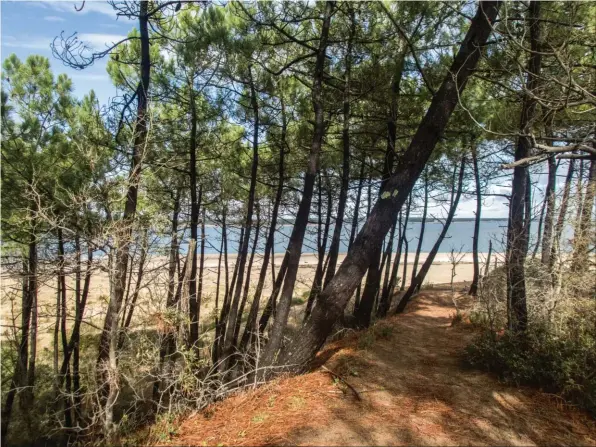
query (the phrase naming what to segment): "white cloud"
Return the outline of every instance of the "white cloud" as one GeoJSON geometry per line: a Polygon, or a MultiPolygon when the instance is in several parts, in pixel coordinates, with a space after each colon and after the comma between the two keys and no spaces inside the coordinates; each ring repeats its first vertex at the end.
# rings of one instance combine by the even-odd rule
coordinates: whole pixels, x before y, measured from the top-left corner
{"type": "Polygon", "coordinates": [[[86,0],[84,6],[79,12],[74,8],[80,8],[83,2],[59,1],[52,1],[38,2],[40,6],[48,5],[55,10],[65,12],[84,14],[92,12],[108,15],[113,18],[116,18],[116,13],[112,6],[105,1],[92,1],[86,0]]]}
{"type": "Polygon", "coordinates": [[[109,77],[106,73],[102,74],[92,73],[87,73],[81,72],[83,73],[76,73],[70,74],[70,78],[74,80],[91,81],[110,81],[109,77]]]}
{"type": "Polygon", "coordinates": [[[89,33],[83,33],[78,35],[79,40],[83,42],[88,45],[95,50],[101,51],[127,37],[123,35],[111,34],[89,33]]]}
{"type": "Polygon", "coordinates": [[[31,38],[20,40],[14,38],[10,39],[4,38],[3,39],[2,45],[7,47],[16,48],[20,48],[36,50],[49,50],[52,39],[50,38],[31,38]]]}
{"type": "Polygon", "coordinates": [[[52,22],[64,22],[65,20],[64,18],[57,16],[46,16],[45,15],[44,20],[52,22]]]}

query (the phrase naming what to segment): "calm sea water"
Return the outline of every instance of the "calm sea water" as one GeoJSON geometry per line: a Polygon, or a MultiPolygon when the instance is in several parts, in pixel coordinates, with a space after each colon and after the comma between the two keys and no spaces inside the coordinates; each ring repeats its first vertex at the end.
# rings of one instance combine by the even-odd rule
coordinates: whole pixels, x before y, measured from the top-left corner
{"type": "MultiPolygon", "coordinates": [[[[453,249],[456,251],[471,252],[474,227],[474,221],[454,221],[451,225],[447,235],[440,247],[439,252],[444,253],[449,252],[453,249]]],[[[493,251],[500,252],[504,251],[504,244],[507,224],[507,220],[481,220],[479,244],[479,252],[488,252],[490,240],[493,245],[493,251]]],[[[429,252],[437,239],[443,227],[442,222],[427,222],[422,245],[422,252],[429,252]]],[[[221,228],[214,226],[206,226],[206,253],[211,254],[218,253],[221,242],[221,228]]],[[[281,225],[276,232],[274,249],[275,253],[284,253],[287,247],[292,225],[281,225]]],[[[303,248],[303,253],[316,253],[317,225],[308,225],[303,248]]],[[[409,242],[409,250],[414,251],[417,247],[420,230],[420,222],[409,222],[407,230],[407,238],[409,242]]],[[[228,253],[233,254],[237,253],[240,229],[231,227],[228,231],[228,253]]],[[[346,226],[342,232],[342,242],[340,246],[340,253],[347,253],[347,243],[349,239],[350,227],[346,226]]],[[[257,252],[262,252],[264,248],[267,229],[262,227],[257,252]]],[[[533,223],[531,228],[532,242],[536,240],[537,223],[533,223]]],[[[397,245],[397,231],[394,243],[394,252],[397,245]]],[[[251,248],[253,242],[254,234],[254,228],[251,237],[251,248]]],[[[328,247],[331,239],[332,225],[329,236],[328,247]]],[[[569,230],[563,237],[570,237],[569,230]]],[[[187,248],[182,246],[183,251],[187,248]]],[[[388,235],[386,241],[390,240],[388,235]]]]}

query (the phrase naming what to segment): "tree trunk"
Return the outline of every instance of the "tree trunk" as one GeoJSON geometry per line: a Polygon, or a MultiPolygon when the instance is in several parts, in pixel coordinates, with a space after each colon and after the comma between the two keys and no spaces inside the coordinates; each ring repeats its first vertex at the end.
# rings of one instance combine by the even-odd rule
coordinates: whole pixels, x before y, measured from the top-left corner
{"type": "Polygon", "coordinates": [[[335,276],[320,296],[309,320],[297,333],[279,358],[277,364],[293,365],[292,370],[303,370],[323,344],[366,271],[372,260],[372,255],[381,245],[384,238],[426,164],[448,122],[469,77],[474,71],[481,55],[480,49],[484,46],[492,30],[491,24],[496,18],[500,3],[484,1],[480,4],[466,36],[440,88],[434,96],[428,110],[405,153],[400,159],[396,170],[387,183],[384,191],[335,276]]]}
{"type": "Polygon", "coordinates": [[[428,197],[429,193],[428,186],[428,177],[427,173],[424,177],[424,198],[423,213],[421,223],[420,233],[414,260],[411,283],[413,283],[417,273],[418,264],[423,241],[427,216],[428,206],[428,197]]]}
{"type": "Polygon", "coordinates": [[[557,167],[554,155],[548,158],[548,180],[545,193],[546,213],[544,224],[544,230],[542,238],[542,244],[541,261],[543,265],[548,266],[549,264],[552,240],[552,236],[554,223],[555,201],[556,175],[557,167]]]}
{"type": "Polygon", "coordinates": [[[476,193],[476,208],[473,239],[473,268],[474,270],[472,283],[469,290],[469,295],[473,296],[477,295],[478,286],[480,275],[480,268],[478,248],[482,206],[482,199],[480,177],[478,162],[478,157],[476,143],[473,141],[471,145],[471,150],[473,166],[473,171],[476,193]]]}
{"type": "Polygon", "coordinates": [[[287,124],[287,119],[284,98],[280,96],[282,122],[281,139],[279,147],[278,182],[272,211],[268,237],[264,251],[264,256],[254,297],[252,303],[244,333],[241,342],[241,347],[244,349],[249,343],[257,324],[257,318],[260,304],[260,300],[264,286],[268,267],[269,257],[271,254],[272,266],[272,276],[275,284],[275,275],[273,263],[274,243],[274,239],[277,223],[279,208],[283,194],[284,176],[284,162],[286,146],[287,124]]]}
{"type": "MultiPolygon", "coordinates": [[[[518,331],[524,331],[527,325],[527,314],[525,272],[525,263],[527,255],[529,235],[529,227],[531,218],[527,204],[528,188],[528,169],[524,166],[515,166],[513,175],[510,208],[510,222],[507,240],[506,262],[507,266],[508,318],[508,325],[511,330],[518,331]]],[[[541,39],[540,30],[540,15],[541,1],[532,1],[528,12],[531,52],[527,68],[528,76],[526,88],[532,93],[538,87],[541,68],[541,56],[539,45],[541,39]]],[[[522,160],[531,155],[532,144],[529,136],[536,116],[537,100],[527,94],[523,100],[519,127],[521,135],[518,139],[515,154],[515,160],[522,160]]]]}
{"type": "MultiPolygon", "coordinates": [[[[332,199],[331,188],[326,174],[327,210],[325,223],[322,230],[322,186],[319,173],[318,209],[318,242],[317,246],[318,254],[318,261],[313,282],[305,311],[305,318],[307,318],[318,295],[322,289],[322,284],[324,272],[324,263],[332,210],[332,199]]],[[[328,260],[332,257],[329,255],[328,260]]]]}
{"type": "Polygon", "coordinates": [[[197,152],[197,117],[196,106],[192,82],[189,80],[189,87],[190,95],[189,99],[190,109],[190,145],[189,152],[190,156],[189,167],[190,194],[191,202],[190,225],[190,235],[191,243],[188,248],[193,247],[193,250],[188,282],[189,292],[188,304],[190,325],[189,330],[189,347],[195,347],[199,337],[198,316],[197,291],[198,233],[199,210],[201,206],[202,196],[202,186],[199,187],[197,181],[197,164],[196,160],[197,152]],[[199,191],[197,195],[197,188],[199,191]]]}
{"type": "Polygon", "coordinates": [[[565,225],[566,216],[569,202],[569,198],[574,174],[575,160],[570,159],[563,192],[559,213],[555,227],[551,249],[549,265],[549,271],[552,272],[552,277],[553,285],[554,287],[560,274],[559,269],[555,269],[555,264],[558,263],[560,251],[560,244],[562,235],[565,225]]]}
{"type": "MultiPolygon", "coordinates": [[[[232,303],[226,324],[226,329],[224,337],[224,355],[228,358],[232,352],[236,322],[239,317],[238,312],[248,252],[250,236],[251,232],[257,179],[257,174],[259,159],[258,148],[259,150],[259,107],[257,95],[252,74],[252,67],[248,67],[249,77],[250,99],[252,110],[254,115],[252,147],[253,151],[251,170],[251,179],[250,183],[245,226],[245,232],[241,250],[239,254],[238,274],[232,303]]],[[[227,360],[222,363],[222,370],[226,369],[228,362],[227,360]]]]}
{"type": "Polygon", "coordinates": [[[247,268],[247,272],[243,295],[237,318],[236,325],[234,331],[233,346],[237,348],[237,341],[240,329],[241,321],[244,310],[248,297],[250,281],[250,275],[258,242],[261,226],[260,209],[259,202],[256,200],[255,206],[256,218],[255,235],[247,268]]]}
{"type": "Polygon", "coordinates": [[[111,435],[113,427],[113,409],[118,393],[117,350],[119,326],[119,317],[125,290],[130,246],[131,242],[132,228],[136,211],[138,191],[147,138],[148,123],[147,118],[147,98],[150,82],[150,72],[151,68],[149,46],[148,21],[148,2],[139,2],[139,21],[141,56],[140,69],[141,79],[137,88],[137,114],[134,132],[134,139],[133,152],[124,212],[116,234],[117,247],[113,278],[114,289],[111,295],[99,343],[99,353],[97,361],[98,382],[102,388],[103,401],[105,414],[104,423],[104,429],[107,435],[111,435]]]}
{"type": "Polygon", "coordinates": [[[289,259],[282,292],[279,303],[276,307],[275,316],[269,340],[265,348],[262,359],[262,364],[267,365],[271,364],[281,344],[283,333],[287,323],[302,247],[305,232],[309,216],[315,179],[319,166],[319,156],[325,130],[323,100],[323,83],[327,45],[331,18],[336,3],[328,1],[325,5],[325,10],[320,39],[313,76],[312,100],[315,117],[314,121],[313,138],[309,158],[308,166],[305,176],[303,193],[288,246],[289,259]]]}
{"type": "Polygon", "coordinates": [[[427,274],[431,267],[435,257],[448,231],[456,211],[461,196],[462,190],[465,167],[465,157],[463,157],[460,165],[458,181],[456,186],[455,178],[456,174],[456,168],[453,174],[450,209],[446,220],[442,230],[437,240],[433,246],[420,271],[413,279],[406,293],[402,296],[401,300],[396,309],[395,313],[402,313],[411,298],[422,285],[427,274]]]}
{"type": "Polygon", "coordinates": [[[596,195],[596,160],[592,160],[590,164],[589,174],[578,228],[579,230],[578,234],[574,235],[574,242],[572,264],[571,268],[573,272],[583,274],[589,270],[590,266],[589,258],[590,250],[590,243],[594,243],[593,218],[592,220],[594,202],[596,195]]]}
{"type": "Polygon", "coordinates": [[[348,2],[350,17],[350,28],[345,59],[344,88],[343,95],[343,117],[342,140],[343,157],[342,174],[342,180],[337,211],[337,216],[331,243],[329,250],[328,263],[324,283],[325,287],[334,275],[336,270],[337,262],[339,251],[349,184],[350,168],[350,101],[352,53],[353,41],[356,29],[356,23],[354,11],[348,2]]]}

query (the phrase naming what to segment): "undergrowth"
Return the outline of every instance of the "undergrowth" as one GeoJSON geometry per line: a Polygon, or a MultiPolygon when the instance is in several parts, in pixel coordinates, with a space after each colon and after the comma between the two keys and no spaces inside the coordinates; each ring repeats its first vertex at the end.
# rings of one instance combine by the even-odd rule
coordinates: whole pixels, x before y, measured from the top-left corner
{"type": "Polygon", "coordinates": [[[565,285],[553,299],[557,301],[544,311],[545,293],[540,293],[540,288],[535,285],[530,287],[528,295],[529,327],[522,333],[516,333],[505,329],[506,312],[504,300],[495,294],[495,288],[483,289],[479,295],[476,309],[470,316],[471,323],[480,329],[480,333],[466,349],[465,361],[468,366],[492,372],[508,383],[538,387],[546,392],[559,395],[572,404],[587,410],[596,418],[596,300],[588,294],[578,295],[565,292],[565,285]]]}

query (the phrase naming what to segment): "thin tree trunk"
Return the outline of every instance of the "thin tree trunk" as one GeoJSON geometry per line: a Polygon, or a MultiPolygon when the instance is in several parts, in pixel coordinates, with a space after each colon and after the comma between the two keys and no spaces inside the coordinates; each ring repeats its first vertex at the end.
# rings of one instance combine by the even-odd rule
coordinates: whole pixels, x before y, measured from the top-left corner
{"type": "Polygon", "coordinates": [[[557,167],[554,155],[548,158],[548,179],[544,201],[546,204],[546,213],[544,225],[544,232],[542,238],[542,244],[541,261],[543,265],[548,266],[549,264],[552,240],[554,221],[556,182],[556,175],[557,167]]]}
{"type": "Polygon", "coordinates": [[[99,343],[99,353],[97,361],[98,382],[102,388],[101,395],[106,397],[102,401],[105,413],[104,424],[104,431],[109,437],[112,433],[113,427],[113,409],[118,393],[117,350],[119,326],[119,317],[125,289],[133,223],[136,211],[138,191],[147,138],[148,123],[147,118],[147,96],[149,89],[151,64],[150,59],[148,25],[148,2],[139,2],[139,21],[141,56],[140,71],[141,79],[137,88],[137,114],[134,132],[135,138],[125,206],[121,221],[117,230],[117,257],[114,269],[113,279],[114,289],[111,295],[99,343]]]}
{"type": "Polygon", "coordinates": [[[238,315],[238,317],[234,331],[233,347],[236,347],[241,324],[241,320],[248,297],[250,281],[250,275],[258,242],[261,225],[260,208],[258,200],[255,204],[256,220],[255,231],[255,235],[248,264],[246,278],[243,295],[238,315]]]}
{"type": "Polygon", "coordinates": [[[433,246],[428,256],[423,264],[419,273],[413,279],[406,293],[402,296],[401,300],[396,309],[395,313],[402,313],[411,298],[422,285],[427,274],[431,267],[435,257],[448,231],[454,216],[461,196],[465,169],[465,157],[463,157],[460,166],[457,185],[455,179],[457,171],[457,166],[454,170],[453,174],[450,209],[446,220],[442,230],[437,240],[433,246]]]}
{"type": "Polygon", "coordinates": [[[487,257],[487,259],[484,272],[484,277],[487,277],[489,273],[491,256],[492,254],[492,240],[493,239],[489,240],[489,249],[487,257]]]}
{"type": "MultiPolygon", "coordinates": [[[[507,268],[508,316],[508,325],[511,330],[518,331],[524,331],[527,325],[527,313],[525,271],[525,263],[528,249],[529,229],[531,218],[527,203],[529,194],[529,174],[526,166],[515,166],[513,175],[510,208],[510,222],[507,240],[506,262],[507,268]]],[[[528,13],[531,53],[529,57],[527,72],[528,76],[526,88],[533,93],[538,86],[541,67],[541,54],[539,50],[539,43],[541,39],[540,28],[540,15],[541,1],[531,1],[528,13]]],[[[523,100],[519,127],[521,135],[518,139],[515,154],[515,161],[527,158],[531,153],[532,144],[530,137],[532,125],[536,117],[537,102],[534,97],[526,95],[523,100]]]]}
{"type": "Polygon", "coordinates": [[[429,193],[428,186],[428,176],[429,175],[425,174],[424,179],[424,201],[420,232],[416,251],[414,261],[412,273],[412,278],[411,282],[413,283],[417,273],[418,265],[422,246],[426,223],[428,207],[428,197],[429,193]]]}
{"type": "Polygon", "coordinates": [[[590,266],[589,258],[590,250],[590,243],[595,241],[593,228],[593,218],[592,220],[594,202],[596,195],[596,160],[592,160],[590,164],[589,175],[587,183],[585,195],[582,207],[582,212],[580,217],[579,230],[578,234],[574,235],[574,242],[572,264],[571,268],[573,272],[584,274],[589,270],[590,266]]]}
{"type": "Polygon", "coordinates": [[[563,192],[559,213],[554,231],[549,263],[549,271],[552,272],[552,277],[553,285],[554,287],[560,274],[559,269],[555,269],[555,265],[558,261],[560,250],[560,245],[562,234],[564,229],[568,206],[575,165],[575,159],[570,159],[563,192]]]}
{"type": "Polygon", "coordinates": [[[302,248],[305,231],[309,216],[315,179],[319,166],[319,156],[325,131],[323,100],[323,80],[325,72],[325,62],[331,18],[335,6],[335,2],[326,2],[324,16],[313,76],[312,99],[315,119],[314,120],[313,138],[309,158],[308,167],[305,174],[304,187],[302,196],[288,246],[289,259],[282,292],[279,303],[276,307],[275,316],[269,340],[265,348],[262,358],[262,365],[272,364],[275,356],[281,345],[283,333],[286,327],[302,248]]]}
{"type": "Polygon", "coordinates": [[[473,239],[473,268],[474,270],[472,283],[469,290],[469,295],[473,296],[477,295],[478,286],[480,275],[480,268],[478,248],[479,244],[479,236],[481,219],[482,203],[482,198],[479,167],[478,164],[478,157],[476,143],[473,141],[471,145],[471,150],[473,166],[473,171],[476,193],[476,208],[473,239]]]}
{"type": "Polygon", "coordinates": [[[387,194],[378,200],[367,222],[359,234],[335,276],[319,297],[309,320],[299,330],[275,363],[282,365],[293,365],[292,370],[304,370],[323,344],[356,288],[360,282],[372,260],[371,256],[379,247],[425,166],[446,126],[470,75],[474,72],[481,55],[480,49],[484,46],[492,30],[491,24],[496,18],[501,3],[484,1],[479,4],[478,9],[451,67],[445,77],[441,86],[434,96],[427,112],[416,132],[409,147],[399,161],[396,171],[388,181],[384,190],[387,194]]]}
{"type": "MultiPolygon", "coordinates": [[[[305,311],[305,318],[307,318],[318,295],[322,289],[322,284],[324,272],[325,255],[331,219],[332,205],[332,197],[331,188],[326,173],[325,175],[327,187],[326,189],[327,197],[327,210],[325,223],[322,230],[322,187],[319,173],[318,214],[318,251],[318,261],[313,282],[305,311]]],[[[327,261],[329,261],[332,255],[328,255],[327,261]]]]}
{"type": "Polygon", "coordinates": [[[189,292],[188,304],[190,325],[189,328],[189,346],[195,347],[199,337],[198,316],[197,289],[198,236],[198,231],[199,211],[201,206],[202,196],[202,184],[199,188],[197,181],[197,114],[194,93],[194,89],[191,81],[189,81],[189,86],[190,95],[189,99],[190,111],[190,121],[189,173],[191,206],[190,219],[190,235],[191,243],[188,248],[193,247],[192,259],[189,274],[189,278],[188,282],[189,292]]]}
{"type": "MultiPolygon", "coordinates": [[[[259,107],[258,100],[252,73],[252,67],[248,67],[249,76],[250,98],[254,118],[252,147],[253,151],[251,170],[251,179],[250,183],[245,226],[245,232],[239,259],[238,273],[233,300],[230,307],[224,338],[224,354],[228,358],[232,353],[236,323],[239,316],[238,312],[248,252],[250,236],[252,227],[253,211],[255,200],[255,196],[259,158],[259,107]]],[[[222,363],[222,370],[226,369],[228,362],[227,360],[222,363]]]]}
{"type": "MultiPolygon", "coordinates": [[[[372,199],[372,174],[370,171],[368,176],[367,191],[367,202],[366,219],[368,219],[370,215],[372,199]]],[[[361,291],[362,285],[361,283],[357,285],[356,293],[354,303],[353,314],[355,317],[358,315],[361,302],[361,291]]]]}
{"type": "Polygon", "coordinates": [[[350,28],[345,59],[344,87],[343,96],[343,117],[342,140],[343,157],[342,174],[342,180],[338,204],[336,221],[329,250],[328,263],[324,283],[325,287],[335,274],[341,239],[346,204],[349,185],[350,167],[350,102],[352,54],[353,42],[356,29],[356,23],[354,10],[349,3],[347,5],[350,16],[350,28]]]}
{"type": "Polygon", "coordinates": [[[272,276],[275,289],[274,252],[274,239],[277,223],[279,208],[283,194],[284,176],[284,164],[285,152],[287,144],[286,140],[287,130],[287,119],[284,99],[282,95],[280,99],[282,121],[281,140],[279,147],[278,182],[272,211],[268,237],[264,251],[264,257],[260,272],[258,281],[244,333],[241,342],[242,350],[246,347],[254,333],[256,327],[261,295],[264,287],[268,265],[269,255],[271,255],[271,260],[272,276]]]}

